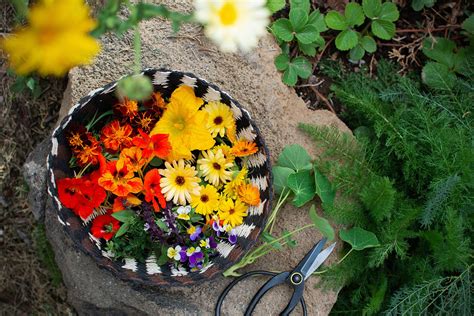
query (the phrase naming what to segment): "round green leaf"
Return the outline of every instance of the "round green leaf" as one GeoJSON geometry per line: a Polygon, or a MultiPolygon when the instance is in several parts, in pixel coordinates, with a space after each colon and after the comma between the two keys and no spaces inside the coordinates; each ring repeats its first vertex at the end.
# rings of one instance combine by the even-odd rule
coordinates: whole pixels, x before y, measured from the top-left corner
{"type": "Polygon", "coordinates": [[[296,172],[292,169],[285,167],[277,166],[273,166],[272,168],[273,180],[273,184],[275,191],[276,194],[280,194],[283,190],[284,189],[288,187],[287,183],[288,177],[291,174],[296,172]]]}
{"type": "Polygon", "coordinates": [[[362,8],[359,3],[351,2],[346,5],[345,10],[345,16],[346,20],[350,27],[351,26],[355,26],[355,25],[359,26],[363,24],[365,19],[365,17],[362,8]]]}
{"type": "Polygon", "coordinates": [[[345,30],[340,33],[336,38],[335,42],[338,49],[344,51],[348,50],[354,47],[358,44],[358,39],[357,32],[356,32],[352,30],[345,30]]]}
{"type": "Polygon", "coordinates": [[[314,205],[312,205],[310,209],[309,214],[310,218],[317,229],[321,231],[322,235],[324,236],[330,241],[334,240],[335,236],[335,234],[334,230],[328,221],[324,218],[319,216],[317,213],[314,205]]]}
{"type": "Polygon", "coordinates": [[[270,13],[274,13],[284,8],[286,4],[286,1],[284,0],[268,0],[267,3],[267,8],[272,12],[270,13]]]}
{"type": "Polygon", "coordinates": [[[279,71],[283,71],[288,68],[289,62],[290,62],[290,58],[287,54],[283,53],[282,53],[275,58],[274,63],[276,67],[279,71]]]}
{"type": "Polygon", "coordinates": [[[295,171],[308,170],[312,169],[311,158],[305,148],[298,144],[293,144],[285,147],[279,156],[277,163],[278,166],[289,168],[295,171]]]}
{"type": "Polygon", "coordinates": [[[376,41],[373,38],[373,37],[367,35],[361,38],[360,43],[363,49],[369,53],[372,53],[376,51],[377,47],[376,41]]]}
{"type": "Polygon", "coordinates": [[[380,245],[378,240],[375,234],[369,231],[367,231],[359,227],[354,227],[349,230],[341,230],[339,234],[341,239],[342,240],[350,244],[354,250],[358,250],[359,251],[368,248],[376,247],[380,245]]]}
{"type": "Polygon", "coordinates": [[[294,67],[298,76],[305,79],[309,77],[311,75],[312,71],[312,66],[310,62],[304,57],[300,56],[293,59],[290,64],[290,67],[294,67]]]}
{"type": "Polygon", "coordinates": [[[468,32],[468,33],[473,34],[474,34],[474,14],[471,14],[462,24],[462,28],[468,32]]]}
{"type": "Polygon", "coordinates": [[[282,80],[285,84],[289,86],[293,86],[296,84],[298,76],[297,78],[297,74],[296,71],[293,67],[288,67],[283,74],[282,80]]]}
{"type": "Polygon", "coordinates": [[[336,11],[331,11],[326,14],[325,21],[327,25],[330,29],[337,30],[345,30],[348,28],[348,24],[345,17],[343,15],[336,11]]]}
{"type": "Polygon", "coordinates": [[[391,22],[383,20],[375,20],[373,21],[372,22],[371,29],[374,35],[382,39],[387,40],[391,39],[395,34],[395,24],[391,22]]]}
{"type": "Polygon", "coordinates": [[[297,36],[298,41],[304,44],[309,44],[313,42],[319,34],[319,33],[313,25],[306,25],[302,30],[296,33],[296,38],[297,36]]]}
{"type": "Polygon", "coordinates": [[[315,186],[314,179],[311,175],[310,170],[303,170],[296,173],[290,174],[288,177],[288,186],[294,194],[293,205],[297,207],[301,207],[302,206],[314,198],[315,194],[315,186]]]}
{"type": "Polygon", "coordinates": [[[427,85],[432,88],[439,90],[448,90],[452,89],[455,83],[456,75],[448,70],[450,69],[446,65],[435,62],[429,62],[422,68],[422,81],[427,85]]]}
{"type": "Polygon", "coordinates": [[[399,12],[395,3],[391,2],[386,2],[382,4],[381,11],[379,17],[379,19],[386,21],[393,22],[399,19],[399,12]]]}
{"type": "Polygon", "coordinates": [[[364,57],[365,51],[359,43],[358,45],[351,49],[349,55],[350,53],[350,59],[353,61],[358,61],[364,57]]]}
{"type": "Polygon", "coordinates": [[[292,40],[294,36],[292,26],[289,20],[287,19],[282,18],[274,22],[271,28],[274,35],[281,40],[284,41],[288,42],[292,40]]]}
{"type": "Polygon", "coordinates": [[[290,7],[295,8],[301,9],[307,14],[309,14],[310,8],[310,1],[306,0],[290,0],[290,7]]]}
{"type": "Polygon", "coordinates": [[[302,30],[302,29],[306,24],[308,20],[308,15],[303,9],[295,8],[291,8],[289,15],[289,18],[294,31],[298,31],[302,30]]]}
{"type": "Polygon", "coordinates": [[[112,214],[112,218],[113,217],[119,221],[122,222],[127,222],[133,218],[136,214],[133,210],[124,210],[122,211],[116,212],[112,214]]]}
{"type": "Polygon", "coordinates": [[[381,0],[363,0],[362,3],[363,10],[366,16],[371,19],[375,18],[379,16],[381,12],[382,6],[381,0]]]}

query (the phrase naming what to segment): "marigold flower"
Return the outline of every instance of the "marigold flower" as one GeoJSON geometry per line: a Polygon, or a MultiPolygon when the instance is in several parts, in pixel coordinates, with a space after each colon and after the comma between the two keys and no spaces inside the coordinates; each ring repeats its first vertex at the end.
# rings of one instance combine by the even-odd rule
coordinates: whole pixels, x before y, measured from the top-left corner
{"type": "Polygon", "coordinates": [[[119,158],[120,163],[127,165],[127,168],[131,171],[136,172],[139,170],[147,163],[148,159],[144,156],[142,151],[140,148],[136,147],[129,147],[131,148],[126,148],[121,151],[119,158]]]}
{"type": "Polygon", "coordinates": [[[162,208],[166,208],[166,201],[162,193],[160,185],[161,176],[160,175],[158,169],[153,169],[148,171],[144,178],[145,200],[148,202],[152,202],[154,210],[157,212],[162,208]]]}
{"type": "Polygon", "coordinates": [[[221,145],[214,146],[212,149],[214,152],[220,149],[224,155],[224,158],[225,156],[227,162],[232,163],[234,162],[235,158],[232,153],[231,148],[231,147],[225,144],[219,144],[221,145]]]}
{"type": "Polygon", "coordinates": [[[184,160],[177,161],[173,161],[172,164],[165,162],[165,169],[160,169],[159,171],[163,178],[161,178],[160,183],[163,193],[167,201],[173,200],[174,204],[186,205],[186,203],[191,201],[191,195],[195,195],[199,194],[200,187],[199,186],[200,179],[196,176],[197,172],[193,166],[185,164],[184,160]]]}
{"type": "Polygon", "coordinates": [[[220,206],[220,210],[218,214],[220,220],[223,220],[224,225],[228,225],[231,227],[235,227],[241,225],[243,222],[243,218],[247,216],[247,211],[248,207],[238,199],[236,200],[228,199],[223,201],[222,201],[220,206]]]}
{"type": "Polygon", "coordinates": [[[124,116],[130,118],[128,119],[133,120],[136,115],[138,114],[138,110],[139,110],[137,101],[133,100],[130,100],[126,97],[124,97],[119,103],[115,104],[114,109],[124,116]]]}
{"type": "Polygon", "coordinates": [[[192,159],[192,150],[206,150],[211,148],[215,142],[210,133],[206,128],[208,115],[205,111],[198,110],[203,103],[202,99],[196,97],[192,88],[187,86],[181,86],[172,93],[168,106],[162,117],[158,122],[150,134],[151,135],[160,134],[169,134],[169,141],[171,144],[172,150],[170,154],[167,158],[168,161],[183,159],[192,159]]]}
{"type": "Polygon", "coordinates": [[[120,227],[119,221],[110,215],[106,214],[97,217],[92,221],[92,225],[90,230],[93,236],[97,238],[102,238],[108,241],[113,237],[120,227]]]}
{"type": "Polygon", "coordinates": [[[132,144],[132,140],[131,136],[132,132],[132,127],[128,124],[121,125],[117,119],[104,126],[101,132],[101,140],[105,147],[106,148],[111,150],[115,152],[127,147],[128,147],[132,144]]]}
{"type": "Polygon", "coordinates": [[[205,180],[209,182],[215,186],[217,186],[221,183],[224,183],[230,180],[232,172],[227,168],[232,168],[233,164],[226,161],[221,149],[219,149],[215,152],[210,150],[202,152],[203,157],[197,161],[197,164],[205,179],[205,180]]]}
{"type": "Polygon", "coordinates": [[[167,105],[160,92],[153,92],[150,99],[144,102],[145,107],[150,109],[160,116],[166,108],[167,105]]]}
{"type": "Polygon", "coordinates": [[[224,137],[226,130],[232,129],[235,123],[233,115],[229,107],[221,102],[214,101],[209,103],[202,109],[209,114],[208,119],[207,127],[211,133],[213,137],[219,136],[224,137]]]}
{"type": "Polygon", "coordinates": [[[133,121],[133,125],[138,129],[141,130],[146,133],[150,133],[152,129],[155,125],[157,121],[156,117],[155,116],[151,110],[148,110],[143,112],[139,112],[135,117],[133,121]]]}
{"type": "Polygon", "coordinates": [[[245,184],[238,186],[237,191],[238,196],[241,201],[248,204],[249,205],[256,206],[260,204],[260,192],[258,188],[250,184],[245,184]]]}
{"type": "Polygon", "coordinates": [[[157,134],[150,136],[139,129],[140,136],[134,137],[133,140],[133,144],[143,150],[142,156],[148,158],[152,159],[154,155],[159,158],[164,159],[168,156],[171,151],[171,146],[169,140],[168,134],[157,134]]]}
{"type": "Polygon", "coordinates": [[[50,75],[61,76],[74,66],[88,64],[100,49],[99,43],[89,34],[94,28],[97,23],[89,17],[90,10],[83,0],[42,0],[36,5],[32,7],[28,15],[28,26],[19,29],[13,34],[0,42],[3,49],[8,53],[11,67],[19,74],[24,75],[36,71],[43,76],[50,75]]]}
{"type": "Polygon", "coordinates": [[[234,52],[240,49],[243,51],[248,51],[257,45],[259,37],[263,36],[266,32],[266,28],[269,22],[270,13],[266,6],[266,0],[254,0],[250,1],[234,0],[195,0],[196,16],[197,20],[205,25],[205,34],[218,45],[221,50],[225,52],[234,52]]]}
{"type": "Polygon", "coordinates": [[[116,195],[124,197],[131,193],[137,193],[141,191],[143,187],[142,180],[134,175],[132,171],[128,170],[126,165],[116,163],[119,161],[111,161],[106,164],[106,169],[102,175],[98,180],[99,185],[106,190],[111,192],[116,195]]]}
{"type": "Polygon", "coordinates": [[[198,195],[192,195],[191,205],[195,210],[196,213],[207,216],[211,214],[219,208],[219,195],[216,188],[210,184],[205,186],[201,186],[201,189],[198,195]]]}
{"type": "Polygon", "coordinates": [[[253,142],[251,142],[243,140],[240,140],[234,144],[231,151],[234,156],[238,157],[242,157],[251,155],[257,152],[259,150],[258,149],[257,145],[253,142]]]}

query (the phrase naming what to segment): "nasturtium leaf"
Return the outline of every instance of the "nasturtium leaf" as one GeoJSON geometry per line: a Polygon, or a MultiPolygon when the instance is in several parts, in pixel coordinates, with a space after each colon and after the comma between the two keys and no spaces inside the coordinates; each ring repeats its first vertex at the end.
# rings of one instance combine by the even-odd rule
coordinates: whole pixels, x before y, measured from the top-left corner
{"type": "Polygon", "coordinates": [[[324,218],[319,216],[317,213],[314,205],[312,205],[310,209],[309,214],[310,218],[317,229],[321,231],[322,235],[324,236],[330,241],[334,240],[335,236],[335,234],[334,230],[328,221],[324,218]]]}
{"type": "Polygon", "coordinates": [[[270,13],[274,13],[284,8],[286,4],[286,1],[284,0],[268,0],[267,3],[267,8],[272,12],[270,13]]]}
{"type": "Polygon", "coordinates": [[[298,76],[305,79],[309,77],[311,75],[312,71],[312,66],[306,58],[302,56],[298,56],[291,61],[290,66],[290,67],[294,67],[298,76]]]}
{"type": "Polygon", "coordinates": [[[309,44],[313,42],[319,34],[319,33],[316,28],[312,25],[306,25],[299,31],[295,35],[299,42],[300,42],[304,44],[309,44]]]}
{"type": "Polygon", "coordinates": [[[351,49],[349,55],[351,60],[354,61],[358,61],[364,57],[365,51],[361,45],[359,44],[357,45],[351,49]]]}
{"type": "Polygon", "coordinates": [[[381,0],[363,0],[362,3],[362,7],[364,12],[367,17],[371,19],[376,18],[380,15],[382,8],[382,4],[381,0]]]}
{"type": "Polygon", "coordinates": [[[293,205],[297,207],[301,207],[302,206],[313,199],[315,195],[315,187],[314,178],[311,174],[310,170],[303,170],[296,173],[289,175],[288,180],[288,186],[294,194],[293,205]]]}
{"type": "Polygon", "coordinates": [[[339,50],[344,51],[348,50],[354,47],[358,44],[358,39],[357,32],[352,30],[345,30],[338,34],[335,41],[336,45],[336,46],[339,50]]]}
{"type": "Polygon", "coordinates": [[[271,28],[274,35],[279,39],[286,42],[290,42],[293,38],[294,37],[293,30],[292,26],[289,20],[285,18],[282,18],[277,20],[272,24],[271,28]]]}
{"type": "Polygon", "coordinates": [[[280,242],[274,240],[278,239],[272,235],[268,232],[265,231],[261,233],[261,239],[265,242],[269,244],[274,248],[278,250],[282,249],[280,242]]]}
{"type": "Polygon", "coordinates": [[[360,41],[360,45],[364,48],[364,50],[368,52],[368,53],[372,53],[376,51],[377,47],[377,45],[372,36],[366,35],[367,36],[363,36],[360,41]]]}
{"type": "Polygon", "coordinates": [[[283,70],[287,69],[290,61],[290,57],[287,54],[283,53],[282,53],[275,58],[274,63],[276,67],[279,71],[283,71],[283,70]]]}
{"type": "Polygon", "coordinates": [[[295,173],[296,172],[292,169],[285,167],[277,166],[273,166],[272,169],[273,179],[273,183],[274,189],[276,194],[281,194],[282,191],[286,188],[288,188],[288,176],[293,173],[295,173]]]}
{"type": "Polygon", "coordinates": [[[471,34],[474,34],[474,14],[471,14],[462,24],[462,28],[466,31],[471,34]]]}
{"type": "Polygon", "coordinates": [[[443,64],[435,62],[429,62],[422,68],[422,81],[428,86],[434,89],[439,90],[451,90],[455,84],[456,76],[454,73],[450,72],[448,67],[443,64]]]}
{"type": "Polygon", "coordinates": [[[113,217],[116,219],[121,222],[127,222],[137,214],[132,210],[124,210],[118,212],[112,213],[112,217],[113,217]]]}
{"type": "Polygon", "coordinates": [[[374,35],[382,39],[387,40],[391,39],[395,34],[395,24],[391,22],[383,20],[374,20],[371,25],[371,29],[374,35]]]}
{"type": "Polygon", "coordinates": [[[440,63],[445,65],[449,68],[453,68],[454,64],[454,50],[456,46],[455,42],[445,38],[436,37],[434,40],[430,38],[426,38],[423,42],[423,46],[422,50],[425,55],[430,58],[440,63]]]}
{"type": "Polygon", "coordinates": [[[319,9],[312,11],[311,14],[309,16],[307,24],[309,25],[313,25],[317,30],[319,32],[323,32],[327,30],[327,27],[324,19],[324,15],[320,13],[319,9]]]}
{"type": "Polygon", "coordinates": [[[295,69],[293,68],[295,67],[288,67],[284,72],[282,77],[282,81],[287,85],[290,86],[294,86],[297,82],[298,77],[295,69]]]}
{"type": "Polygon", "coordinates": [[[295,8],[302,9],[308,16],[310,9],[310,1],[308,0],[290,0],[290,6],[291,8],[295,8]]]}
{"type": "Polygon", "coordinates": [[[359,26],[363,24],[365,19],[365,17],[361,6],[358,3],[352,2],[347,3],[345,9],[345,15],[344,13],[347,22],[349,26],[359,26]]]}
{"type": "Polygon", "coordinates": [[[285,167],[289,168],[296,171],[304,170],[308,170],[312,169],[311,158],[306,150],[301,145],[297,144],[293,144],[285,147],[279,156],[277,163],[278,166],[285,167]]]}
{"type": "Polygon", "coordinates": [[[316,166],[314,166],[315,185],[316,193],[320,198],[323,204],[323,208],[325,205],[330,207],[333,206],[336,192],[329,181],[325,175],[320,172],[316,166]]]}
{"type": "Polygon", "coordinates": [[[304,44],[300,42],[298,42],[298,47],[301,52],[308,56],[314,57],[316,54],[316,46],[318,46],[314,43],[304,44]]]}
{"type": "Polygon", "coordinates": [[[336,11],[331,11],[326,14],[325,19],[326,24],[330,29],[337,30],[346,30],[349,26],[347,22],[345,17],[343,15],[336,11]]]}
{"type": "Polygon", "coordinates": [[[150,165],[154,167],[158,167],[162,165],[163,164],[163,160],[157,157],[155,157],[149,162],[149,166],[150,165]]]}
{"type": "Polygon", "coordinates": [[[385,2],[382,4],[381,11],[379,17],[379,19],[391,22],[398,20],[399,16],[399,12],[395,3],[391,2],[385,2]]]}
{"type": "Polygon", "coordinates": [[[363,229],[359,227],[354,227],[348,230],[341,230],[339,234],[340,238],[344,241],[350,244],[354,250],[358,250],[359,251],[368,248],[378,247],[380,244],[375,234],[369,231],[363,229]]]}
{"type": "Polygon", "coordinates": [[[119,237],[126,233],[128,230],[130,225],[129,222],[126,222],[122,224],[115,234],[114,237],[119,237]]]}
{"type": "Polygon", "coordinates": [[[308,20],[308,15],[303,9],[295,8],[291,7],[289,15],[289,19],[293,28],[293,30],[297,32],[301,31],[306,24],[308,20]]]}

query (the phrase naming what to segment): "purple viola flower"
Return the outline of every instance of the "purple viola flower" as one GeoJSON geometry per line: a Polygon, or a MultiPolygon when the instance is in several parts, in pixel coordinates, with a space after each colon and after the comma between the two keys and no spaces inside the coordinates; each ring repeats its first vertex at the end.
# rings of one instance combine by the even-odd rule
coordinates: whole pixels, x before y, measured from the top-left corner
{"type": "Polygon", "coordinates": [[[212,225],[213,230],[216,231],[217,234],[215,235],[219,236],[222,235],[220,234],[226,230],[221,226],[220,225],[218,222],[219,221],[214,221],[212,225]]]}
{"type": "Polygon", "coordinates": [[[195,241],[199,236],[201,234],[202,230],[200,226],[195,226],[197,227],[194,227],[193,231],[190,235],[190,239],[191,241],[195,241]]]}
{"type": "Polygon", "coordinates": [[[230,234],[228,239],[231,244],[235,244],[237,241],[237,235],[231,234],[230,234]]]}
{"type": "Polygon", "coordinates": [[[180,257],[180,262],[184,263],[185,262],[186,262],[188,257],[187,255],[187,251],[186,247],[182,247],[180,253],[179,251],[180,257]]]}
{"type": "Polygon", "coordinates": [[[217,245],[216,241],[215,241],[213,236],[210,236],[209,239],[209,244],[211,249],[215,249],[217,246],[217,245]]]}
{"type": "Polygon", "coordinates": [[[189,266],[192,268],[202,264],[201,262],[204,257],[203,253],[201,251],[200,247],[195,248],[191,247],[192,248],[189,248],[187,252],[189,259],[189,266]]]}

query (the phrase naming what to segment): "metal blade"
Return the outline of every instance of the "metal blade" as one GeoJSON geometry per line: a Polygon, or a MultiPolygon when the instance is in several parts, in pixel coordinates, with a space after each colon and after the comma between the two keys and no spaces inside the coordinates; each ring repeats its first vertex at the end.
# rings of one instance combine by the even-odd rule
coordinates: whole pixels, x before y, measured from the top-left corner
{"type": "Polygon", "coordinates": [[[311,276],[313,272],[317,270],[326,259],[327,259],[334,249],[336,245],[335,241],[334,243],[319,253],[319,254],[308,270],[305,276],[305,280],[311,276]]]}

